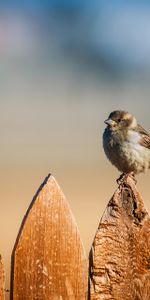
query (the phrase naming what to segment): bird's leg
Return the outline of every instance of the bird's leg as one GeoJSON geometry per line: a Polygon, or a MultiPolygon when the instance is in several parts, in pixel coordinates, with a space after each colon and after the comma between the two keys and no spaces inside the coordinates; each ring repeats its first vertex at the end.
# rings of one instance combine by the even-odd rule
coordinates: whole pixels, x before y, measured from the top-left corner
{"type": "Polygon", "coordinates": [[[123,184],[124,180],[126,176],[125,172],[124,174],[123,172],[116,181],[119,186],[122,184],[123,184]]]}
{"type": "Polygon", "coordinates": [[[122,185],[127,177],[130,176],[135,183],[136,185],[137,181],[135,178],[135,176],[134,172],[129,172],[131,173],[122,173],[118,179],[116,180],[118,185],[120,185],[118,186],[122,185]]]}

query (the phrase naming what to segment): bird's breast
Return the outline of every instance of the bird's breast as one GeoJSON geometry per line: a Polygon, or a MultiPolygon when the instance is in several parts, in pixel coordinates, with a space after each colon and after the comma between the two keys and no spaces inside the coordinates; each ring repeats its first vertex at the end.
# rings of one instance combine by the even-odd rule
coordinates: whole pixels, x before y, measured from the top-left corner
{"type": "Polygon", "coordinates": [[[114,165],[122,172],[126,173],[132,171],[136,173],[142,172],[149,168],[150,162],[150,149],[148,149],[142,146],[139,142],[141,137],[140,137],[139,133],[132,130],[128,130],[127,134],[123,134],[116,132],[110,132],[112,131],[106,129],[103,136],[103,144],[105,153],[108,158],[112,163],[114,165]]]}

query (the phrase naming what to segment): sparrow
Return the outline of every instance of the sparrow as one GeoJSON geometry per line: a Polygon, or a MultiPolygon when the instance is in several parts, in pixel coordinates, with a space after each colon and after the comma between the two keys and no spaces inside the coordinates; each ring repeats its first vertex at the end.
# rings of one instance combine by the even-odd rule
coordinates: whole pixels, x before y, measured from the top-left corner
{"type": "Polygon", "coordinates": [[[146,172],[146,170],[150,168],[150,135],[142,126],[138,124],[136,119],[133,115],[125,111],[117,110],[112,112],[111,112],[107,120],[103,121],[107,126],[104,131],[103,136],[103,145],[104,151],[107,157],[114,166],[120,171],[125,174],[131,174],[135,175],[141,172],[146,172]]]}

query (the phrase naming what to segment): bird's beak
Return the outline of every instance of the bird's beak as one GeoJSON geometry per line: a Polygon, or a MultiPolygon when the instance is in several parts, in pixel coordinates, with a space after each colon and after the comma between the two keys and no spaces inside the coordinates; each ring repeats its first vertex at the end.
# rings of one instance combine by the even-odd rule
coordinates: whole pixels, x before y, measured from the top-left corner
{"type": "Polygon", "coordinates": [[[112,119],[108,119],[104,121],[105,124],[112,127],[113,125],[114,127],[114,123],[115,123],[112,119]]]}

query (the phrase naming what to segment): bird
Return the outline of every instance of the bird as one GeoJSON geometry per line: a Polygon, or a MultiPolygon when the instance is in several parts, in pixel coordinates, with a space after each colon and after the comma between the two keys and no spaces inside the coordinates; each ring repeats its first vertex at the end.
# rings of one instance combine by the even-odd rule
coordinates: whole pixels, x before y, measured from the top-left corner
{"type": "Polygon", "coordinates": [[[150,134],[140,125],[138,123],[135,116],[126,111],[120,110],[116,110],[111,112],[108,118],[103,122],[107,125],[104,131],[103,136],[103,145],[104,151],[106,155],[109,160],[122,174],[121,176],[125,175],[123,174],[134,176],[140,173],[145,173],[150,167],[150,134]]]}

